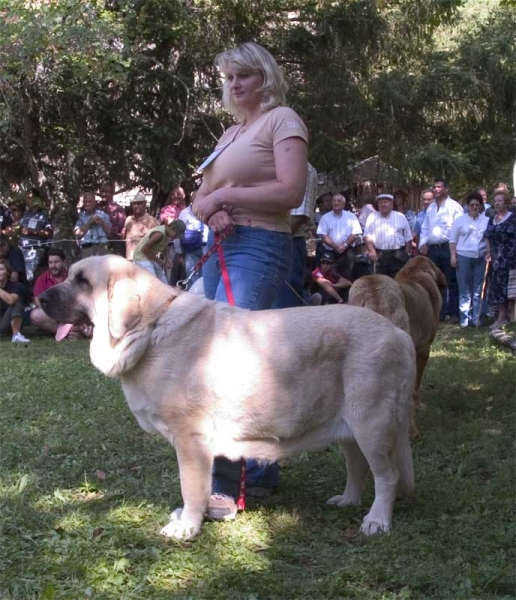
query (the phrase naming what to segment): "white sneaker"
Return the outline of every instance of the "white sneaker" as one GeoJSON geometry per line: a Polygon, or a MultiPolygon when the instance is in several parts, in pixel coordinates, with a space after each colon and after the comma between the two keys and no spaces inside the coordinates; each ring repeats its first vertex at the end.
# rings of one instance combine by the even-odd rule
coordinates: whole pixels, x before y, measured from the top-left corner
{"type": "Polygon", "coordinates": [[[20,333],[18,333],[12,336],[12,342],[15,343],[28,343],[31,341],[28,339],[20,333]]]}

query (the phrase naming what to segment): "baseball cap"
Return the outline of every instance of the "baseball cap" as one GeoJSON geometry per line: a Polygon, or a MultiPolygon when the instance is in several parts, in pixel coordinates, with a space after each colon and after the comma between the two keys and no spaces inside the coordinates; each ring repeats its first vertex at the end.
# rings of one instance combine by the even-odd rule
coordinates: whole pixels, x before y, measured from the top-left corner
{"type": "Polygon", "coordinates": [[[320,261],[321,263],[324,262],[331,263],[335,262],[335,260],[334,256],[330,253],[324,253],[321,257],[320,261]]]}

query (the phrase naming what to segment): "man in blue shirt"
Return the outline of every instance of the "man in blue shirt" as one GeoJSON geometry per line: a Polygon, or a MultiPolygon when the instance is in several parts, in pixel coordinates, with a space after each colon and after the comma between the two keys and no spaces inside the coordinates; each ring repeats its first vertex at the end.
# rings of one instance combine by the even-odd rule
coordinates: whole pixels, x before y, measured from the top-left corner
{"type": "Polygon", "coordinates": [[[102,211],[96,209],[96,203],[95,194],[91,192],[85,192],[83,195],[83,209],[80,213],[75,225],[74,232],[79,242],[81,258],[86,258],[92,256],[107,254],[108,250],[107,245],[112,226],[108,215],[102,211]]]}

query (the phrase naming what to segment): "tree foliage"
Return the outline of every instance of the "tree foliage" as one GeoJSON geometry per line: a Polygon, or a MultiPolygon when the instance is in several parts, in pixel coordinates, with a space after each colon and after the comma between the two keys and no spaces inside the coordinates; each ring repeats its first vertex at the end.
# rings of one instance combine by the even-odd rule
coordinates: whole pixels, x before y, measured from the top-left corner
{"type": "Polygon", "coordinates": [[[247,0],[49,0],[0,0],[0,191],[8,191],[14,184],[35,185],[54,202],[60,199],[75,205],[81,190],[94,187],[106,176],[128,187],[142,186],[160,195],[178,181],[190,177],[230,120],[218,104],[220,82],[212,60],[220,50],[250,39],[268,46],[284,67],[291,86],[289,100],[306,121],[311,132],[311,159],[318,169],[343,176],[350,163],[376,154],[399,169],[405,182],[420,182],[437,173],[453,177],[464,189],[476,183],[507,179],[514,148],[514,117],[516,81],[515,14],[511,0],[488,0],[489,10],[482,11],[478,0],[292,0],[264,0],[258,3],[247,0]]]}

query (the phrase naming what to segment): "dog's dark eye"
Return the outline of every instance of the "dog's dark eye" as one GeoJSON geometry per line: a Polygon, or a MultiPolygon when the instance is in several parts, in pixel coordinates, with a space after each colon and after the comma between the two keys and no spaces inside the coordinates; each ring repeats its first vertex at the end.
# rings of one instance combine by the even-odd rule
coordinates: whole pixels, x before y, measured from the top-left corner
{"type": "Polygon", "coordinates": [[[82,285],[89,285],[89,281],[88,280],[84,275],[83,271],[79,271],[75,276],[75,280],[77,284],[82,285]]]}

